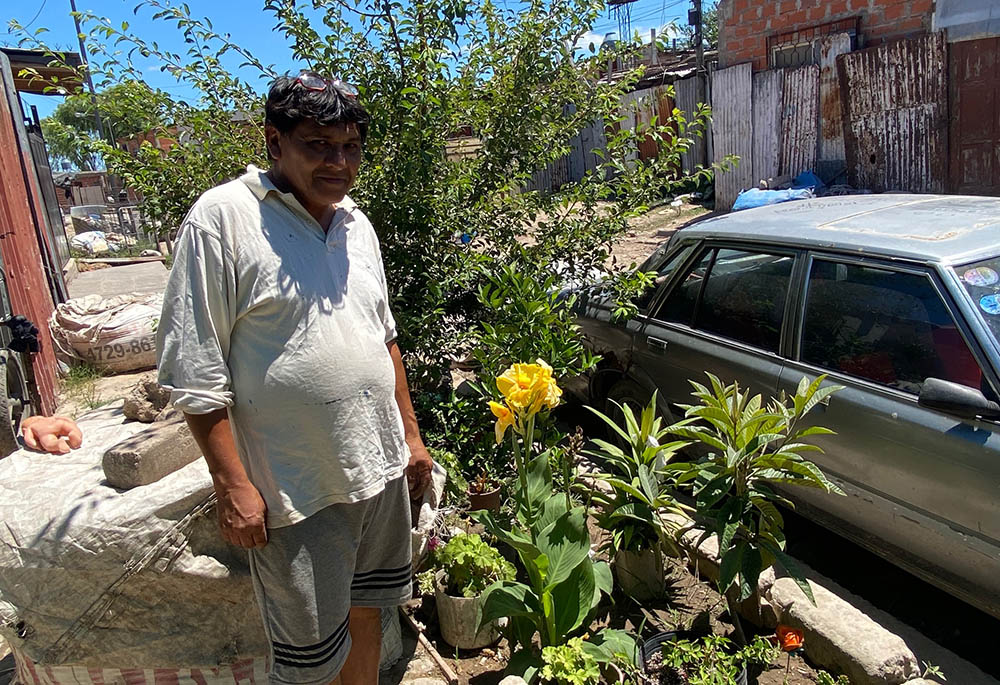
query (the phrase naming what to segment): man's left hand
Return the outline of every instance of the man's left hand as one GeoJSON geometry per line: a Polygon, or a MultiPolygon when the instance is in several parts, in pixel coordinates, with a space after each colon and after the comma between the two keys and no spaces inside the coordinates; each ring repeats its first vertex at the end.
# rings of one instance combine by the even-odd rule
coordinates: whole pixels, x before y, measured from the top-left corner
{"type": "Polygon", "coordinates": [[[431,480],[433,461],[422,441],[418,439],[407,442],[411,455],[406,471],[407,483],[411,500],[416,501],[423,495],[431,480]]]}

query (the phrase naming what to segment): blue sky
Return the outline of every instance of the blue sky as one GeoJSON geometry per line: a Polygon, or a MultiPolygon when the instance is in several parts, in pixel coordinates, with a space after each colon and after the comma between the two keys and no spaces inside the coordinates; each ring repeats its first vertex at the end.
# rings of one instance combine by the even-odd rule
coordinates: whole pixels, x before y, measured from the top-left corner
{"type": "MultiPolygon", "coordinates": [[[[258,8],[263,4],[253,0],[187,0],[193,15],[210,17],[218,34],[231,33],[235,42],[250,50],[265,64],[274,64],[279,71],[295,71],[300,66],[292,62],[290,52],[283,37],[272,31],[273,15],[258,8]]],[[[45,40],[51,45],[78,52],[74,25],[70,12],[69,0],[15,0],[6,3],[0,14],[0,44],[16,46],[17,36],[6,33],[8,20],[14,19],[33,30],[39,27],[49,28],[45,40]]],[[[123,21],[129,22],[129,30],[143,36],[155,36],[162,46],[174,52],[185,53],[185,46],[177,31],[166,22],[154,22],[148,9],[140,10],[138,15],[133,14],[135,0],[77,0],[77,8],[82,12],[90,10],[119,24],[123,21]]],[[[650,28],[659,27],[673,20],[685,24],[689,0],[636,0],[631,7],[632,27],[648,41],[650,28]]],[[[189,87],[178,83],[171,75],[159,72],[150,63],[144,71],[147,82],[178,97],[186,98],[194,95],[189,87]]],[[[617,31],[617,19],[607,15],[595,24],[592,32],[581,41],[583,46],[592,41],[598,45],[605,35],[617,31]]],[[[62,97],[24,95],[24,102],[38,106],[40,116],[47,116],[61,101],[62,97]]]]}

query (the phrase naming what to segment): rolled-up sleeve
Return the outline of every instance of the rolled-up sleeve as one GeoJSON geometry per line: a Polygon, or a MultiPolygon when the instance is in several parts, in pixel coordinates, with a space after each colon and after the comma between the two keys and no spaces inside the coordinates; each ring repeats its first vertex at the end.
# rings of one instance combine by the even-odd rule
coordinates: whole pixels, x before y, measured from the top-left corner
{"type": "Polygon", "coordinates": [[[230,406],[233,402],[230,373],[227,363],[232,325],[234,320],[235,284],[232,256],[226,252],[218,230],[200,225],[189,220],[183,226],[177,241],[173,266],[165,290],[161,316],[157,329],[158,381],[171,391],[171,401],[177,409],[190,414],[204,414],[230,406]]]}

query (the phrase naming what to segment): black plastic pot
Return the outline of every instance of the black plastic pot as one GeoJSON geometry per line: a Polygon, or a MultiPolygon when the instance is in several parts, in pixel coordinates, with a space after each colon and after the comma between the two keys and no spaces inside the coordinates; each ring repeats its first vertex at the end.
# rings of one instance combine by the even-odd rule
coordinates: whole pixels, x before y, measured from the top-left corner
{"type": "MultiPolygon", "coordinates": [[[[668,631],[659,633],[644,641],[640,649],[640,654],[643,670],[646,671],[648,664],[650,658],[666,644],[679,639],[687,639],[693,636],[689,633],[674,631],[668,631]]],[[[748,672],[745,667],[734,680],[734,685],[748,685],[748,672]]]]}

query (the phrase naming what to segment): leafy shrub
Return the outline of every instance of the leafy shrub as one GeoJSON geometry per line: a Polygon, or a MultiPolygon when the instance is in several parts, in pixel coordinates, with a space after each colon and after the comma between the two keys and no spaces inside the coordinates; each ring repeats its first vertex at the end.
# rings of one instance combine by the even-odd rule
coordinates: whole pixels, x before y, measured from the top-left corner
{"type": "Polygon", "coordinates": [[[446,589],[448,594],[453,596],[476,597],[495,582],[514,580],[515,570],[512,564],[502,557],[498,551],[484,542],[478,534],[461,534],[454,537],[446,544],[435,552],[437,566],[445,572],[447,578],[446,589]]]}
{"type": "Polygon", "coordinates": [[[564,645],[544,647],[542,651],[542,660],[543,664],[540,674],[541,682],[563,685],[595,685],[600,682],[601,673],[597,660],[584,649],[584,641],[579,638],[572,638],[564,645]]]}

